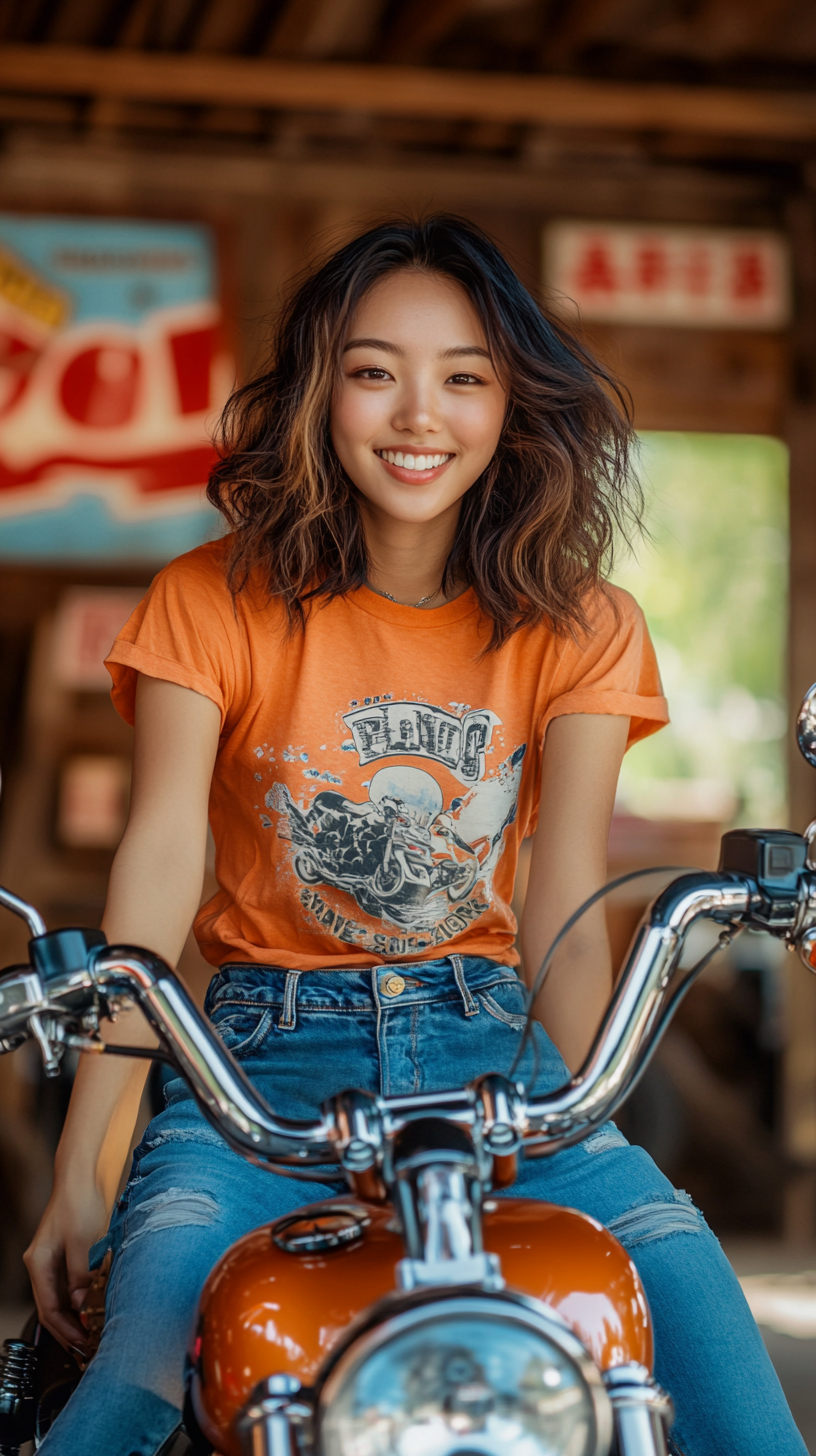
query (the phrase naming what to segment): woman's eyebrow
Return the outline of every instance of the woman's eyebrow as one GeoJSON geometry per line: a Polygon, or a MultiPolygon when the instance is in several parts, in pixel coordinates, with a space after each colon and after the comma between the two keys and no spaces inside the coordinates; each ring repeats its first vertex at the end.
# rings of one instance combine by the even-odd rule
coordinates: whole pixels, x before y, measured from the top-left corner
{"type": "Polygon", "coordinates": [[[355,338],[346,343],[343,350],[344,353],[356,348],[367,347],[394,354],[401,355],[403,352],[398,346],[390,342],[379,339],[367,337],[355,338]]]}
{"type": "MultiPolygon", "coordinates": [[[[344,347],[343,354],[357,348],[370,348],[396,355],[401,355],[405,352],[397,345],[385,340],[369,337],[362,337],[349,340],[344,347]]],[[[477,356],[490,360],[491,356],[488,350],[480,346],[474,345],[460,345],[449,348],[441,352],[438,357],[442,359],[448,359],[477,356]]]]}
{"type": "Polygon", "coordinates": [[[490,360],[491,356],[488,350],[480,346],[472,345],[464,345],[452,347],[443,351],[439,357],[445,359],[472,356],[476,356],[483,357],[490,360]]]}

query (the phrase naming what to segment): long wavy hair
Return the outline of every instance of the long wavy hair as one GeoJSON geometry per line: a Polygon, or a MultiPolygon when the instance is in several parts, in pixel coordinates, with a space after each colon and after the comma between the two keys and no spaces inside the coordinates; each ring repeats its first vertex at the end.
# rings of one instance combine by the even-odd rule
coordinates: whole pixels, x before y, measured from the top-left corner
{"type": "Polygon", "coordinates": [[[309,604],[353,591],[366,581],[368,560],[357,490],[336,456],[330,434],[330,405],[345,340],[358,304],[375,283],[397,270],[413,269],[455,280],[466,292],[482,324],[494,364],[509,396],[506,417],[496,453],[463,499],[457,532],[445,568],[443,587],[467,581],[492,629],[490,648],[499,648],[514,631],[545,621],[558,634],[587,628],[587,601],[609,572],[616,536],[628,537],[640,519],[641,495],[629,462],[633,435],[627,397],[615,379],[559,321],[536,302],[492,240],[472,222],[439,213],[420,220],[389,220],[353,239],[297,283],[276,323],[271,357],[264,371],[234,392],[224,409],[217,439],[220,457],[211,474],[207,495],[233,529],[228,581],[237,594],[251,577],[284,603],[291,628],[303,625],[309,604]]]}

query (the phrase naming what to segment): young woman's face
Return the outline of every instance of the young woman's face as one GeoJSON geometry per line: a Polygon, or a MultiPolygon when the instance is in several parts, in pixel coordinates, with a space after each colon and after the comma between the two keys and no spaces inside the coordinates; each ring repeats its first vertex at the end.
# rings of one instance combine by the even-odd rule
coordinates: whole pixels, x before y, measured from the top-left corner
{"type": "Polygon", "coordinates": [[[491,362],[482,325],[463,287],[445,277],[404,270],[383,278],[362,300],[351,325],[332,402],[331,431],[335,450],[346,472],[372,508],[395,520],[420,524],[432,520],[454,507],[487,466],[497,447],[506,411],[506,394],[491,362]]]}

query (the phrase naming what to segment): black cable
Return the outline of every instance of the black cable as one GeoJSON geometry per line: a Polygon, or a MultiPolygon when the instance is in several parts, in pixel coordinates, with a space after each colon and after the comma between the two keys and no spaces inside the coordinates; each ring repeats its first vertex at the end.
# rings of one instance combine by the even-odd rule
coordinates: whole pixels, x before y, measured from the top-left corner
{"type": "MultiPolygon", "coordinates": [[[[567,920],[555,937],[544,957],[532,988],[528,990],[529,1001],[525,1025],[518,1048],[507,1076],[513,1078],[529,1042],[534,1022],[534,1007],[557,950],[571,929],[590,908],[614,890],[629,882],[655,874],[681,874],[697,872],[691,867],[662,866],[629,872],[611,881],[587,898],[567,920]]],[[[534,1056],[533,1077],[524,1086],[525,1095],[535,1080],[539,1064],[538,1051],[534,1043],[534,1056]]]]}
{"type": "Polygon", "coordinates": [[[177,1062],[169,1053],[161,1048],[144,1048],[119,1046],[118,1044],[104,1043],[104,1054],[159,1061],[167,1064],[178,1070],[177,1062]]]}

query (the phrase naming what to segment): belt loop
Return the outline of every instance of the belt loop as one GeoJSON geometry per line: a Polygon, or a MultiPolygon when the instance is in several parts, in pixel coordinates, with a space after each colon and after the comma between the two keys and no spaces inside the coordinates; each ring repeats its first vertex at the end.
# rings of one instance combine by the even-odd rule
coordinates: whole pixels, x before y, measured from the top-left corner
{"type": "Polygon", "coordinates": [[[450,960],[453,967],[456,982],[462,998],[466,1018],[478,1014],[480,1009],[479,1005],[472,995],[466,983],[463,959],[458,955],[451,955],[450,960]]]}
{"type": "Polygon", "coordinates": [[[302,973],[300,970],[287,970],[281,1015],[278,1024],[278,1030],[291,1030],[295,1029],[297,1022],[296,1010],[297,1006],[297,994],[299,979],[302,973]]]}

